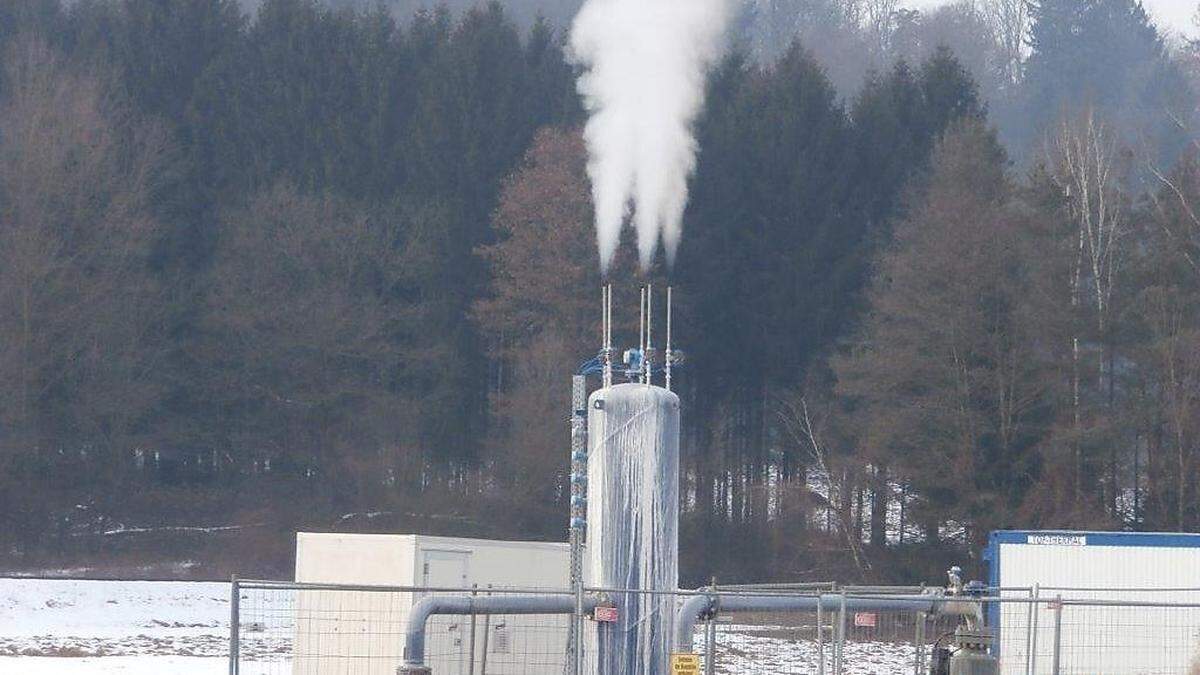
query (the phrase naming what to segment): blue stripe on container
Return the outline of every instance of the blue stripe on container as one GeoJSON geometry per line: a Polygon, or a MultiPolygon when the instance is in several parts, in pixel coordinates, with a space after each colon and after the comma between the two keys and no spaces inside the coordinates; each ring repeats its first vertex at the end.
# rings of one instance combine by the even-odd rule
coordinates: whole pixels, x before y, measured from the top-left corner
{"type": "MultiPolygon", "coordinates": [[[[1003,530],[991,532],[989,549],[999,544],[1025,544],[1029,535],[1044,536],[1086,536],[1088,546],[1132,546],[1155,547],[1174,547],[1185,548],[1200,547],[1200,534],[1148,532],[1107,532],[1062,530],[1014,531],[1003,530]]],[[[994,559],[992,565],[998,564],[994,559]]]]}

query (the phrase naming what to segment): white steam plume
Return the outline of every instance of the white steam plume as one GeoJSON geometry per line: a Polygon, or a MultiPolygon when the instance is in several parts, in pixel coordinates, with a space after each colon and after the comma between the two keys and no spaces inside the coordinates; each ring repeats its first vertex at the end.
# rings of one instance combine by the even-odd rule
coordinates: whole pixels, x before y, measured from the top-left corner
{"type": "Polygon", "coordinates": [[[672,263],[681,235],[682,217],[687,198],[687,180],[695,166],[696,146],[691,127],[702,106],[707,71],[723,51],[728,0],[587,0],[575,19],[570,38],[571,54],[585,70],[577,85],[590,115],[585,131],[602,271],[607,271],[617,247],[622,224],[632,205],[642,270],[650,266],[660,238],[664,241],[668,263],[672,263]]]}

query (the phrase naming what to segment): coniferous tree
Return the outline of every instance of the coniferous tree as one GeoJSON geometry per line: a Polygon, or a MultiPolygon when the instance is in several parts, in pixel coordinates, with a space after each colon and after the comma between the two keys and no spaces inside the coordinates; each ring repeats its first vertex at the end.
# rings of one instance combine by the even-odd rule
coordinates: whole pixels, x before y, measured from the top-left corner
{"type": "Polygon", "coordinates": [[[1006,524],[1020,506],[1022,494],[1032,482],[1036,448],[1047,424],[1044,368],[1038,364],[1041,316],[1028,302],[1039,282],[1032,252],[1038,237],[1034,223],[1028,222],[1006,173],[1006,159],[993,134],[978,120],[960,120],[937,146],[923,199],[896,228],[895,241],[886,251],[870,293],[870,308],[860,340],[847,357],[834,362],[840,392],[852,398],[867,462],[889,461],[919,495],[911,516],[923,525],[925,540],[936,543],[947,520],[966,527],[966,542],[978,546],[990,529],[1006,524]]]}
{"type": "Polygon", "coordinates": [[[1025,84],[1027,127],[1019,137],[1022,143],[1036,145],[1060,120],[1074,118],[1090,107],[1115,126],[1117,134],[1155,160],[1171,163],[1183,143],[1177,121],[1191,119],[1190,96],[1186,79],[1168,56],[1161,35],[1151,22],[1141,2],[1134,0],[1039,0],[1029,5],[1032,17],[1025,84]]]}

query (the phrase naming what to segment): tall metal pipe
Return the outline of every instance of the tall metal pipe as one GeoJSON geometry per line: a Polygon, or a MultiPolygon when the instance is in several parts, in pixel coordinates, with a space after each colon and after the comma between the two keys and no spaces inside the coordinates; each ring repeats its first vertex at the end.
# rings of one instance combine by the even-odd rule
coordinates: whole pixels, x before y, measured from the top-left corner
{"type": "MultiPolygon", "coordinates": [[[[571,468],[569,530],[570,559],[569,564],[569,581],[577,597],[581,596],[583,584],[583,560],[586,532],[587,498],[587,483],[586,380],[584,375],[575,375],[572,379],[572,406],[570,422],[571,444],[570,464],[571,468]]],[[[581,647],[582,624],[576,613],[569,626],[567,651],[574,675],[579,675],[581,647]]]]}
{"type": "Polygon", "coordinates": [[[668,285],[666,300],[666,346],[664,356],[665,388],[670,392],[672,387],[672,287],[668,285]]]}
{"type": "Polygon", "coordinates": [[[612,383],[612,361],[613,357],[612,338],[612,284],[607,284],[603,287],[602,294],[602,361],[603,365],[602,378],[602,386],[607,389],[612,383]]]}
{"type": "MultiPolygon", "coordinates": [[[[640,289],[639,312],[639,353],[644,361],[645,353],[645,343],[646,293],[646,289],[644,285],[640,289]]],[[[639,371],[639,380],[642,373],[639,371]]]]}
{"type": "Polygon", "coordinates": [[[653,351],[651,335],[652,329],[652,306],[653,288],[652,284],[647,284],[646,291],[646,342],[643,357],[643,384],[652,384],[652,371],[653,351]]]}

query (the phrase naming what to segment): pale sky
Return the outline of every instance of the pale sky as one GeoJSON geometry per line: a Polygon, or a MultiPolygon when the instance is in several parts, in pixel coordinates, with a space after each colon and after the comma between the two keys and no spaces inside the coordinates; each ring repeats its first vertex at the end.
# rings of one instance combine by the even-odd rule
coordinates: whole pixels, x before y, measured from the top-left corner
{"type": "MultiPolygon", "coordinates": [[[[1199,0],[1143,0],[1144,5],[1152,16],[1160,29],[1169,29],[1190,36],[1196,37],[1200,33],[1191,21],[1199,0]]],[[[951,0],[907,0],[906,4],[916,8],[927,8],[946,4],[951,0]]]]}

